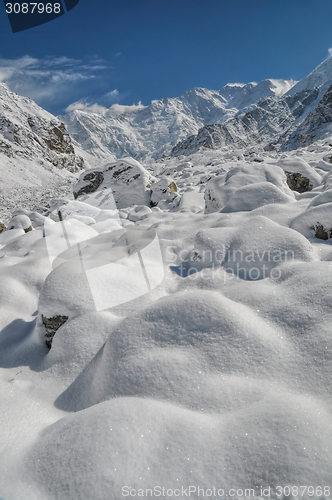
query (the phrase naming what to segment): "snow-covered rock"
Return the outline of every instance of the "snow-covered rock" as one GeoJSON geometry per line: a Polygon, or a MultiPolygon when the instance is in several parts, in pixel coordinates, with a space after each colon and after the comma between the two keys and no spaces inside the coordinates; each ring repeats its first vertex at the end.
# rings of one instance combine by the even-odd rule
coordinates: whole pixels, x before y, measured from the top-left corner
{"type": "MultiPolygon", "coordinates": [[[[97,192],[97,197],[103,195],[103,190],[107,190],[106,197],[111,197],[115,200],[117,209],[128,207],[134,205],[150,205],[150,193],[151,185],[156,179],[138,162],[131,158],[126,158],[109,164],[105,164],[97,169],[92,169],[87,172],[83,173],[74,188],[74,197],[79,198],[85,195],[97,192]]],[[[105,207],[104,201],[101,206],[105,207]]]]}
{"type": "Polygon", "coordinates": [[[270,182],[256,182],[258,183],[248,185],[238,189],[232,194],[226,205],[220,211],[224,213],[246,211],[250,211],[267,204],[276,203],[291,203],[295,201],[292,197],[284,193],[280,189],[270,182]]]}
{"type": "Polygon", "coordinates": [[[174,197],[172,193],[177,193],[178,189],[176,184],[172,178],[163,177],[159,180],[151,185],[151,206],[157,206],[161,202],[167,203],[168,202],[173,202],[174,197]]]}
{"type": "Polygon", "coordinates": [[[137,222],[139,220],[143,218],[147,215],[152,212],[150,208],[144,205],[138,205],[140,206],[136,206],[129,211],[128,215],[128,219],[133,222],[137,222]]]}
{"type": "Polygon", "coordinates": [[[318,204],[317,206],[313,205],[302,213],[293,219],[290,226],[308,238],[316,237],[325,240],[332,238],[332,199],[331,201],[327,201],[322,204],[318,204]]]}
{"type": "MultiPolygon", "coordinates": [[[[279,167],[266,164],[250,164],[238,162],[237,166],[230,169],[228,173],[216,177],[212,179],[207,183],[204,195],[206,204],[206,212],[211,213],[223,209],[237,189],[243,188],[251,184],[266,182],[274,184],[281,192],[278,199],[282,199],[282,193],[289,196],[293,196],[286,182],[286,177],[282,169],[279,167]]],[[[254,206],[255,202],[253,201],[252,209],[258,206],[254,206]]],[[[243,207],[247,201],[243,200],[243,207]]]]}
{"type": "Polygon", "coordinates": [[[16,215],[8,221],[8,226],[7,230],[19,229],[20,228],[27,232],[32,230],[32,224],[30,218],[26,215],[16,215]]]}
{"type": "Polygon", "coordinates": [[[223,266],[228,273],[233,274],[245,280],[257,280],[264,279],[270,276],[275,278],[280,276],[280,270],[276,268],[285,261],[311,261],[315,257],[311,246],[306,239],[291,229],[283,227],[263,216],[255,216],[245,220],[236,227],[219,227],[198,232],[195,239],[194,247],[186,261],[185,268],[192,274],[194,270],[198,272],[203,269],[216,266],[223,266]]]}

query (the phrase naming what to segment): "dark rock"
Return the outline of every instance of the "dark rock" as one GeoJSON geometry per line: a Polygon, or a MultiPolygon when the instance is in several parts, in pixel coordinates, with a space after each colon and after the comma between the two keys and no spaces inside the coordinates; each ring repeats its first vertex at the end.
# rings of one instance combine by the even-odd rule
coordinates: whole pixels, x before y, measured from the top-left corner
{"type": "Polygon", "coordinates": [[[42,315],[42,321],[45,327],[46,332],[45,335],[46,341],[45,339],[46,346],[50,349],[51,349],[53,338],[57,330],[67,321],[69,317],[65,316],[57,315],[51,318],[46,318],[46,317],[42,315]]]}
{"type": "Polygon", "coordinates": [[[306,177],[299,173],[296,173],[285,171],[285,173],[287,177],[287,183],[291,190],[301,193],[305,192],[310,191],[313,189],[313,185],[310,180],[306,177]]]}
{"type": "Polygon", "coordinates": [[[88,173],[84,176],[83,175],[82,181],[89,182],[77,191],[73,190],[74,198],[77,199],[81,195],[95,192],[102,183],[104,180],[104,176],[102,172],[98,171],[95,171],[88,173]]]}
{"type": "Polygon", "coordinates": [[[326,240],[332,237],[332,229],[328,230],[321,224],[319,223],[317,223],[315,227],[314,225],[312,228],[315,232],[315,237],[319,239],[326,240]]]}

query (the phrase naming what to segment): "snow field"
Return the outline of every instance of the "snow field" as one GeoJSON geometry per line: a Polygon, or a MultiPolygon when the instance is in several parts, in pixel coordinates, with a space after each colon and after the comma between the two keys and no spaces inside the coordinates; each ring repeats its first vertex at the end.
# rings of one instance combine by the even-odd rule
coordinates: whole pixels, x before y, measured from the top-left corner
{"type": "MultiPolygon", "coordinates": [[[[317,239],[308,229],[315,219],[330,228],[330,196],[324,188],[324,174],[318,173],[320,181],[310,197],[294,194],[287,185],[286,177],[275,158],[267,156],[262,164],[224,160],[223,171],[208,182],[205,191],[217,200],[205,208],[199,178],[208,173],[201,167],[192,167],[188,183],[179,189],[180,204],[167,208],[128,203],[117,213],[109,197],[101,196],[111,187],[102,185],[101,195],[81,196],[76,200],[53,200],[48,218],[34,212],[16,213],[28,217],[34,229],[26,233],[23,228],[8,230],[0,235],[0,263],[2,312],[0,342],[0,393],[5,406],[1,413],[0,462],[0,495],[3,500],[44,500],[121,498],[124,486],[147,489],[158,485],[174,488],[196,484],[203,488],[254,488],[257,500],[261,486],[298,485],[328,486],[332,481],[331,385],[331,240],[317,239]],[[161,247],[162,270],[150,254],[145,269],[152,265],[152,281],[161,271],[163,278],[153,290],[99,311],[87,272],[99,269],[100,291],[106,296],[102,278],[111,283],[111,275],[103,274],[103,266],[118,266],[148,248],[156,233],[161,247]],[[51,350],[46,349],[43,319],[58,316],[69,317],[54,335],[51,350]]],[[[168,163],[176,184],[180,184],[171,159],[168,163]]],[[[203,157],[198,153],[192,159],[193,166],[203,157]]],[[[113,286],[114,297],[123,293],[113,286]]]]}

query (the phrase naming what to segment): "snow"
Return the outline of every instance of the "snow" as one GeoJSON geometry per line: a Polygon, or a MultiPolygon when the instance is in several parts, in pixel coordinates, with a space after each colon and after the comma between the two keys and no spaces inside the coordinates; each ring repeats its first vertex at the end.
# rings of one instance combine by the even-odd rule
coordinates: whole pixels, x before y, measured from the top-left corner
{"type": "MultiPolygon", "coordinates": [[[[121,499],[130,488],[144,498],[154,497],[148,490],[157,487],[173,490],[193,487],[191,498],[244,498],[243,493],[230,494],[230,489],[254,489],[253,499],[275,498],[277,486],[330,486],[332,481],[331,364],[332,239],[331,138],[321,138],[294,151],[282,152],[255,144],[231,144],[141,163],[134,159],[109,157],[99,125],[106,116],[74,111],[82,122],[89,120],[90,133],[80,135],[88,154],[97,162],[92,169],[70,178],[76,199],[51,185],[41,204],[38,192],[33,201],[22,195],[22,208],[8,209],[8,229],[0,233],[0,399],[0,500],[121,499]],[[285,172],[300,173],[311,180],[313,190],[300,194],[290,190],[285,172]],[[47,323],[58,322],[50,348],[46,346],[47,323]],[[208,493],[214,487],[225,490],[225,495],[208,493]],[[88,144],[91,129],[99,143],[88,144]],[[261,489],[271,487],[271,495],[262,494],[261,489]]],[[[207,114],[223,115],[230,101],[267,92],[283,93],[289,84],[269,79],[261,84],[231,84],[220,93],[195,88],[183,97],[154,102],[150,107],[114,108],[107,120],[141,120],[141,124],[158,117],[155,122],[160,148],[169,148],[170,116],[181,119],[184,107],[197,127],[203,116],[202,103],[211,102],[207,114]]],[[[154,140],[143,144],[150,155],[156,152],[154,140]]],[[[324,498],[317,488],[312,496],[308,490],[301,498],[324,498]]],[[[30,172],[41,173],[27,158],[30,172]]],[[[176,496],[166,491],[164,499],[176,496]]]]}
{"type": "Polygon", "coordinates": [[[332,56],[330,56],[316,67],[316,68],[301,80],[294,85],[287,93],[289,95],[294,95],[297,93],[307,89],[313,90],[314,88],[318,88],[320,92],[321,97],[325,91],[326,92],[328,88],[331,84],[332,70],[332,56]]]}

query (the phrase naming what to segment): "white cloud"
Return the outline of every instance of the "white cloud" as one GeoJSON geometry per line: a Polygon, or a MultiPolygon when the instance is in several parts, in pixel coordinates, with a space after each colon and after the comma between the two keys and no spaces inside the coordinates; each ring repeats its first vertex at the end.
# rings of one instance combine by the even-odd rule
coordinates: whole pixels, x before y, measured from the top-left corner
{"type": "Polygon", "coordinates": [[[96,103],[94,104],[85,103],[81,101],[76,101],[78,102],[73,103],[64,110],[68,113],[77,110],[93,113],[99,114],[103,114],[109,109],[96,103]]]}
{"type": "Polygon", "coordinates": [[[38,104],[43,105],[50,103],[55,103],[64,99],[64,95],[68,95],[78,89],[82,82],[92,81],[100,76],[100,70],[109,69],[98,60],[94,59],[82,61],[65,57],[47,57],[38,59],[27,55],[19,58],[13,59],[0,58],[0,81],[6,83],[11,90],[18,93],[34,99],[38,104]]]}
{"type": "Polygon", "coordinates": [[[330,56],[332,56],[332,48],[330,48],[328,49],[329,55],[330,56]]]}
{"type": "MultiPolygon", "coordinates": [[[[89,102],[88,98],[84,98],[69,105],[65,110],[67,112],[71,112],[77,110],[79,110],[92,113],[103,114],[107,111],[111,111],[114,106],[122,107],[124,108],[127,106],[121,106],[117,104],[113,104],[110,109],[101,104],[89,102]]],[[[100,99],[100,103],[101,102],[105,104],[109,104],[117,100],[121,97],[119,91],[115,89],[103,95],[100,99]]]]}
{"type": "Polygon", "coordinates": [[[105,94],[104,98],[112,100],[117,99],[119,96],[119,91],[117,89],[113,89],[115,90],[111,91],[106,94],[105,94]]]}
{"type": "Polygon", "coordinates": [[[131,113],[137,111],[137,110],[145,108],[145,106],[141,104],[141,102],[140,101],[137,105],[133,104],[134,105],[125,105],[115,104],[110,107],[108,111],[110,116],[116,117],[117,116],[124,113],[131,113]]]}

